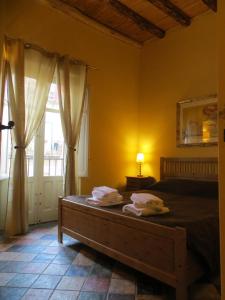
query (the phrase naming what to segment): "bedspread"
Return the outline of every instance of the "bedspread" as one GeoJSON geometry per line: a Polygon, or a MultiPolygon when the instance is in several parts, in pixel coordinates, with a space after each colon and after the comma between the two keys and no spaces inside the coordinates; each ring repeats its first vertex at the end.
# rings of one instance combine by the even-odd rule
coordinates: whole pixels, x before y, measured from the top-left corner
{"type": "MultiPolygon", "coordinates": [[[[219,228],[218,205],[218,199],[189,196],[179,195],[174,194],[148,190],[144,191],[140,191],[153,194],[164,200],[165,206],[169,207],[170,211],[168,214],[143,217],[129,216],[131,217],[171,227],[177,226],[186,228],[187,236],[187,246],[189,250],[197,256],[203,267],[206,273],[210,276],[217,274],[219,270],[219,228]]],[[[108,210],[114,213],[124,215],[122,212],[122,205],[107,207],[102,207],[98,209],[108,210]]],[[[123,196],[126,204],[131,202],[130,199],[131,192],[124,192],[123,196]]],[[[85,196],[80,197],[76,197],[76,201],[84,203],[87,205],[85,201],[85,196]]],[[[66,199],[74,201],[74,197],[67,196],[66,199]]]]}

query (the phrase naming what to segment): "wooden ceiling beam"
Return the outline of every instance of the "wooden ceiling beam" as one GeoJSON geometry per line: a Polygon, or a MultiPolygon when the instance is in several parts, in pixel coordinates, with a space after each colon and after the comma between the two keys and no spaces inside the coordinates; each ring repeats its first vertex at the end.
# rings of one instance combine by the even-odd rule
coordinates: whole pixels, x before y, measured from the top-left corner
{"type": "Polygon", "coordinates": [[[146,19],[128,7],[117,0],[108,0],[110,4],[116,11],[132,20],[134,22],[143,30],[147,30],[148,31],[159,38],[163,38],[165,35],[165,31],[151,22],[146,19]]]}
{"type": "Polygon", "coordinates": [[[189,26],[191,23],[191,19],[185,12],[175,5],[169,0],[146,0],[155,6],[174,19],[179,23],[182,25],[187,26],[189,26]]]}
{"type": "Polygon", "coordinates": [[[119,40],[124,42],[135,46],[139,48],[142,46],[142,42],[140,40],[133,38],[129,35],[121,32],[119,30],[109,26],[103,23],[101,23],[95,19],[90,17],[91,16],[85,15],[82,11],[77,9],[76,7],[69,5],[66,1],[62,0],[38,0],[40,1],[45,5],[62,13],[82,23],[92,27],[94,29],[107,34],[114,37],[119,40]]]}
{"type": "Polygon", "coordinates": [[[217,0],[202,0],[205,5],[206,5],[215,12],[217,12],[217,0]]]}

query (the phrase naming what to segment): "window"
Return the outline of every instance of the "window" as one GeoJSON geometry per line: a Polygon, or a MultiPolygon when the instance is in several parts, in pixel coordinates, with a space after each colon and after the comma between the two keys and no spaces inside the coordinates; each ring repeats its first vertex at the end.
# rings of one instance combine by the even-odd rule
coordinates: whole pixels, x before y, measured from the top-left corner
{"type": "MultiPolygon", "coordinates": [[[[0,173],[2,177],[4,177],[8,176],[9,172],[10,164],[11,142],[11,138],[10,131],[8,130],[4,130],[2,131],[1,140],[1,154],[0,169],[0,173]]],[[[8,102],[7,89],[5,89],[6,91],[4,99],[3,110],[3,114],[2,123],[7,126],[9,119],[8,102]]]]}
{"type": "MultiPolygon", "coordinates": [[[[46,111],[41,125],[36,135],[26,149],[27,169],[27,174],[30,178],[35,175],[34,165],[39,166],[37,167],[43,166],[41,172],[43,176],[63,176],[64,170],[64,141],[60,117],[57,88],[56,84],[52,82],[50,89],[49,95],[46,107],[46,111]]],[[[88,140],[89,126],[88,91],[86,91],[84,107],[81,123],[81,128],[79,142],[77,146],[78,152],[78,175],[81,177],[86,177],[88,173],[88,140]]],[[[2,133],[0,174],[4,176],[8,176],[10,167],[11,143],[11,137],[10,130],[3,130],[2,133]]],[[[31,95],[34,91],[36,82],[33,78],[25,77],[25,95],[31,95]]],[[[6,92],[4,103],[3,116],[3,124],[8,124],[9,119],[8,102],[8,97],[6,92]]]]}
{"type": "MultiPolygon", "coordinates": [[[[57,85],[54,83],[52,83],[50,88],[45,114],[36,136],[27,148],[27,164],[28,172],[29,176],[34,176],[34,158],[37,162],[36,165],[36,169],[42,168],[42,170],[36,170],[35,172],[44,176],[63,176],[63,165],[64,145],[64,141],[61,125],[57,89],[57,85]]],[[[30,95],[34,92],[35,86],[35,80],[31,78],[26,78],[25,87],[26,95],[30,95]]]]}
{"type": "Polygon", "coordinates": [[[52,83],[50,89],[49,96],[46,108],[45,118],[44,145],[44,167],[43,171],[45,176],[63,176],[63,167],[64,163],[63,159],[64,151],[64,142],[61,124],[59,108],[58,100],[57,87],[56,83],[52,83]]]}

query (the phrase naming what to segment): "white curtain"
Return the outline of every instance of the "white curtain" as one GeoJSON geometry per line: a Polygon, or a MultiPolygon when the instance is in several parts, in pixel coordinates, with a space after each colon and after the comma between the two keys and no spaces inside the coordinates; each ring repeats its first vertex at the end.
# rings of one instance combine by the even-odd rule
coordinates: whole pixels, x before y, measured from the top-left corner
{"type": "Polygon", "coordinates": [[[76,194],[77,188],[76,176],[75,172],[76,168],[75,163],[75,149],[79,135],[80,131],[81,119],[84,103],[84,99],[86,82],[86,73],[87,69],[86,65],[81,64],[77,64],[70,61],[68,57],[64,57],[57,61],[57,82],[59,101],[61,119],[64,138],[66,149],[64,185],[64,195],[71,195],[76,194]]]}
{"type": "MultiPolygon", "coordinates": [[[[0,80],[0,124],[2,124],[3,109],[4,101],[4,95],[5,89],[4,89],[6,73],[6,65],[4,57],[5,57],[5,47],[3,47],[3,51],[1,59],[1,63],[0,80]]],[[[0,132],[0,146],[1,144],[1,130],[0,132]]],[[[1,146],[0,148],[0,160],[1,158],[1,146]]]]}
{"type": "Polygon", "coordinates": [[[76,150],[77,158],[77,164],[78,168],[77,173],[78,177],[88,177],[88,168],[89,148],[89,98],[89,94],[88,89],[86,89],[85,94],[84,104],[81,122],[79,138],[77,145],[77,152],[76,150]]]}
{"type": "Polygon", "coordinates": [[[27,186],[26,163],[26,149],[34,135],[43,117],[50,87],[52,81],[56,63],[56,59],[55,55],[48,55],[30,48],[24,48],[24,43],[20,40],[11,40],[5,39],[4,51],[5,55],[4,59],[6,64],[6,80],[8,85],[9,95],[9,105],[11,113],[11,117],[15,124],[13,131],[13,144],[14,148],[11,161],[10,184],[7,207],[6,222],[6,235],[12,235],[26,232],[28,228],[28,199],[27,186]]]}

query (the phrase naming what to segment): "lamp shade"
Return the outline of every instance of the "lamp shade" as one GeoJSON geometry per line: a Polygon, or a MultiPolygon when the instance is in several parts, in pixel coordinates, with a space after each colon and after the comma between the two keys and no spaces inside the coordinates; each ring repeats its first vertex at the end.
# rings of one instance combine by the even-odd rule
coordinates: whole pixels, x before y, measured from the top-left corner
{"type": "Polygon", "coordinates": [[[144,154],[142,153],[137,153],[136,162],[141,163],[145,162],[144,161],[144,154]]]}

